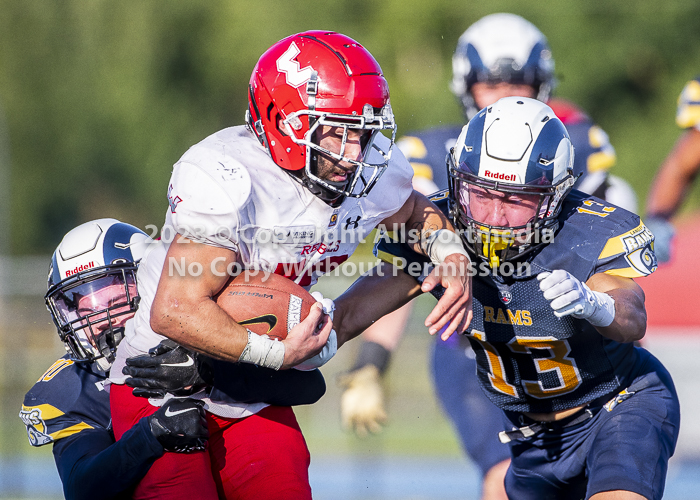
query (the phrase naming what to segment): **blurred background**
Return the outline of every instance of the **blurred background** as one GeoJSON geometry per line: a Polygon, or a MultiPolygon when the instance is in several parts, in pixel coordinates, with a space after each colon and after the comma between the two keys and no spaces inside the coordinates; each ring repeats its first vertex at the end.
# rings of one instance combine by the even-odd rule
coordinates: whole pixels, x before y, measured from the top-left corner
{"type": "MultiPolygon", "coordinates": [[[[608,133],[619,158],[612,172],[631,183],[642,206],[654,174],[680,133],[674,122],[676,100],[685,82],[700,72],[700,4],[695,0],[524,1],[388,0],[379,1],[169,0],[0,0],[0,498],[60,498],[60,485],[49,449],[31,449],[18,414],[24,393],[63,350],[42,302],[50,255],[64,234],[78,224],[98,217],[113,217],[140,227],[162,224],[171,165],[194,143],[224,127],[243,123],[248,78],[260,54],[276,41],[292,33],[310,29],[337,30],[358,40],[377,58],[389,83],[400,134],[434,125],[461,122],[460,108],[448,88],[452,54],[460,34],[473,22],[491,12],[514,12],[534,23],[547,36],[554,56],[559,85],[554,93],[578,103],[608,133]]],[[[434,399],[427,366],[430,339],[421,323],[434,302],[425,296],[414,310],[411,327],[388,372],[390,422],[384,434],[361,439],[341,431],[335,378],[354,360],[354,346],[349,344],[325,370],[329,393],[315,405],[296,411],[312,452],[311,478],[316,498],[478,498],[477,470],[461,454],[457,440],[434,399]]],[[[700,351],[700,321],[692,310],[699,293],[682,291],[700,275],[693,253],[700,243],[700,182],[696,184],[679,217],[676,261],[641,283],[647,292],[650,325],[647,344],[671,370],[681,395],[684,421],[677,453],[671,464],[666,498],[699,498],[700,452],[694,367],[700,351]]],[[[350,283],[347,279],[328,277],[320,283],[322,291],[335,295],[350,283]]],[[[354,260],[370,260],[369,250],[364,248],[354,260]]]]}

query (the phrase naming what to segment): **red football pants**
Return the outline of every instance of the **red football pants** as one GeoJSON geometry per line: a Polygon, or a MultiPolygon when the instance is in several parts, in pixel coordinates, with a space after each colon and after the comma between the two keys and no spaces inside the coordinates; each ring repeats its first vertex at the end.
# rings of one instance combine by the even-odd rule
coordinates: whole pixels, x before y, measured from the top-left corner
{"type": "MultiPolygon", "coordinates": [[[[249,500],[311,500],[311,491],[308,478],[310,455],[301,431],[291,408],[270,406],[251,416],[240,419],[229,419],[207,414],[209,433],[208,452],[182,453],[167,452],[157,460],[135,490],[134,499],[167,498],[171,500],[213,499],[218,498],[249,500]]],[[[158,408],[151,405],[146,398],[134,397],[129,386],[112,384],[110,388],[110,399],[114,432],[117,440],[141,418],[156,412],[158,408]]]]}

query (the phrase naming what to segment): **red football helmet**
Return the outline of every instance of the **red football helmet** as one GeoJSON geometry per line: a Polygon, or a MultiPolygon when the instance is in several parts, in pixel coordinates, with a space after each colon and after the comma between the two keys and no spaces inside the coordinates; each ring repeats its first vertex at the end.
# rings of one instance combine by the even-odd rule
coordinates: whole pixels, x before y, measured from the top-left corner
{"type": "Polygon", "coordinates": [[[346,197],[359,197],[367,195],[388,165],[395,138],[396,125],[389,101],[389,88],[379,65],[370,53],[358,43],[345,35],[323,31],[307,31],[286,38],[276,43],[262,55],[254,69],[250,81],[246,119],[249,127],[267,149],[275,163],[291,173],[316,195],[330,204],[336,204],[346,197]],[[342,183],[327,181],[316,175],[316,157],[318,153],[356,166],[355,173],[342,183]],[[319,146],[315,131],[323,125],[333,127],[340,127],[344,130],[340,154],[319,146]],[[366,144],[363,138],[363,154],[360,161],[343,156],[349,129],[368,131],[366,144]],[[375,141],[380,130],[391,130],[391,140],[379,144],[375,141]]]}

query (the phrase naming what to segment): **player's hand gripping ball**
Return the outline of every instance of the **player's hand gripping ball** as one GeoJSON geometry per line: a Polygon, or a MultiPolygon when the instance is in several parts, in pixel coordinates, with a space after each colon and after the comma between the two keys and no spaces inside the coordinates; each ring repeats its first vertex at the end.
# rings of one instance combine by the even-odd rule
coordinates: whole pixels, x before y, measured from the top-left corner
{"type": "Polygon", "coordinates": [[[308,316],[311,307],[316,301],[310,293],[290,279],[275,274],[258,271],[245,271],[230,281],[216,297],[217,304],[233,318],[239,324],[259,335],[267,335],[272,339],[282,340],[286,338],[289,331],[308,316]]]}

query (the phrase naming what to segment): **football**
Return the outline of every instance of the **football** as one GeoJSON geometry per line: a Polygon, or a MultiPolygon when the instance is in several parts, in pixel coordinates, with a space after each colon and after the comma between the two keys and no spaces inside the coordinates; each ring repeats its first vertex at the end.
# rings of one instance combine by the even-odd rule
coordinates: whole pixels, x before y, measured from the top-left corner
{"type": "Polygon", "coordinates": [[[316,302],[309,292],[291,280],[279,275],[257,271],[245,271],[228,282],[215,298],[217,304],[233,318],[239,324],[260,335],[267,335],[271,338],[282,340],[286,338],[288,331],[305,318],[308,314],[312,305],[316,302]]]}

